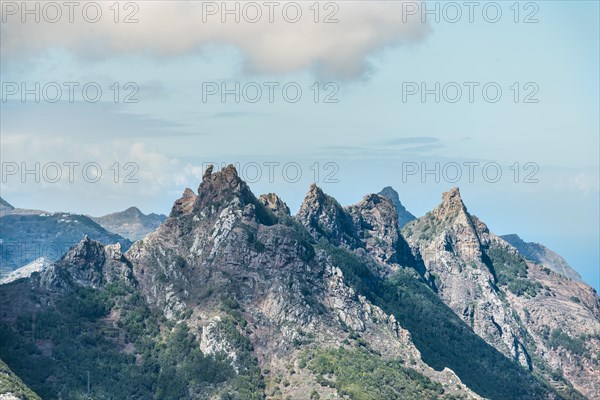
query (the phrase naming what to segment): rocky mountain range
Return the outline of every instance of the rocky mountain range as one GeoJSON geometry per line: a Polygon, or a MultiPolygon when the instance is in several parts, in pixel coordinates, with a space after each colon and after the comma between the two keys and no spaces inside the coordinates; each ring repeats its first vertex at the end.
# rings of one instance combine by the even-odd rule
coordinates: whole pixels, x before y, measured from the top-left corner
{"type": "Polygon", "coordinates": [[[123,211],[113,213],[100,217],[90,217],[108,231],[115,233],[134,242],[143,238],[149,233],[153,231],[166,219],[166,215],[152,213],[147,215],[143,213],[136,207],[131,207],[123,211]]]}
{"type": "Polygon", "coordinates": [[[485,224],[467,211],[457,188],[443,194],[442,203],[432,211],[405,226],[402,233],[424,261],[434,289],[443,301],[479,335],[508,357],[530,370],[537,371],[551,381],[557,369],[576,389],[595,399],[600,391],[600,382],[596,378],[598,371],[597,349],[600,344],[600,302],[594,289],[580,282],[571,280],[543,266],[530,262],[505,240],[491,232],[485,224]]]}
{"type": "Polygon", "coordinates": [[[59,260],[26,278],[0,285],[0,357],[28,385],[43,398],[241,399],[600,399],[600,299],[592,288],[530,261],[468,211],[457,188],[443,194],[442,203],[431,212],[402,226],[394,201],[378,193],[367,195],[357,204],[344,207],[313,184],[295,217],[275,193],[255,197],[232,165],[218,171],[208,168],[197,191],[188,189],[176,200],[166,221],[126,251],[120,244],[104,245],[87,236],[59,260]]]}
{"type": "Polygon", "coordinates": [[[131,241],[104,228],[85,215],[16,208],[2,200],[2,208],[0,208],[0,275],[5,275],[41,257],[51,261],[56,261],[71,247],[83,239],[86,235],[105,244],[120,243],[125,249],[131,245],[131,241]]]}

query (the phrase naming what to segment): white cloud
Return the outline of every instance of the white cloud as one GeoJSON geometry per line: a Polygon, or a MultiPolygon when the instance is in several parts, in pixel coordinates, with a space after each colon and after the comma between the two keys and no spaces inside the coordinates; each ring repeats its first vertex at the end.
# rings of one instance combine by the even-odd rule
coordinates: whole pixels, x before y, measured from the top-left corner
{"type": "Polygon", "coordinates": [[[196,169],[182,165],[178,160],[164,155],[142,143],[116,140],[104,142],[101,146],[93,142],[85,142],[69,137],[41,137],[22,134],[3,134],[1,151],[2,163],[2,193],[17,193],[22,196],[43,193],[48,196],[61,195],[102,203],[101,199],[108,197],[115,199],[132,199],[141,196],[155,196],[170,190],[179,190],[184,184],[198,181],[196,169]],[[25,170],[37,172],[25,173],[25,170]]]}
{"type": "MultiPolygon", "coordinates": [[[[250,23],[245,20],[254,18],[256,7],[244,9],[249,2],[142,1],[134,3],[140,7],[135,16],[140,22],[130,24],[113,22],[114,11],[109,8],[114,2],[102,3],[102,16],[97,24],[86,22],[82,16],[82,5],[73,12],[74,23],[68,21],[68,8],[62,6],[62,17],[57,23],[51,23],[44,21],[44,11],[40,9],[41,23],[33,23],[34,16],[25,15],[28,22],[21,23],[21,2],[2,2],[16,4],[18,10],[3,8],[1,51],[9,61],[27,55],[35,55],[53,47],[65,48],[85,58],[146,54],[161,57],[172,57],[197,52],[207,45],[216,44],[231,45],[239,49],[244,58],[244,68],[250,72],[267,73],[286,73],[310,69],[320,73],[346,77],[356,77],[364,72],[366,57],[387,46],[418,41],[427,36],[430,28],[416,16],[407,15],[406,7],[414,7],[417,2],[366,0],[354,1],[320,2],[319,23],[314,22],[315,13],[313,2],[300,2],[303,17],[296,23],[287,22],[283,15],[283,9],[293,2],[280,2],[273,10],[273,23],[269,22],[269,9],[266,2],[254,2],[262,12],[262,17],[258,23],[250,23]],[[240,23],[234,23],[234,15],[229,15],[226,23],[221,22],[221,12],[214,15],[206,14],[210,2],[220,8],[225,3],[231,8],[237,3],[240,11],[240,23]],[[333,12],[337,23],[323,23],[323,19],[333,12]]],[[[123,10],[124,2],[121,2],[120,20],[133,9],[123,10]]],[[[295,16],[294,7],[287,9],[287,20],[295,16]]],[[[94,16],[92,8],[86,14],[94,16]]]]}

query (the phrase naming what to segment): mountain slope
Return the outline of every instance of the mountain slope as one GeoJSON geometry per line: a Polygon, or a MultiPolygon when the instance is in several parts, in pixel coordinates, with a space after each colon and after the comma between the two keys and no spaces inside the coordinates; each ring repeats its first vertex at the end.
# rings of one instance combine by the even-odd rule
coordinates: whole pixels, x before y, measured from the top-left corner
{"type": "MultiPolygon", "coordinates": [[[[316,246],[309,234],[287,214],[281,203],[271,195],[268,208],[251,193],[232,167],[213,174],[207,170],[197,195],[189,189],[175,202],[170,217],[154,232],[122,254],[116,246],[104,246],[86,238],[59,261],[33,277],[0,286],[0,297],[7,311],[2,318],[0,354],[45,397],[55,397],[59,391],[68,399],[87,392],[86,370],[92,375],[91,393],[94,398],[253,398],[303,398],[314,391],[324,396],[337,393],[336,387],[318,384],[319,372],[300,362],[310,356],[321,357],[331,348],[359,349],[367,342],[386,354],[385,359],[398,363],[404,357],[414,360],[409,372],[393,372],[383,394],[395,393],[395,398],[405,398],[401,388],[427,393],[429,398],[442,398],[454,393],[477,398],[450,370],[435,371],[422,362],[408,334],[393,318],[363,299],[357,299],[353,290],[344,284],[341,273],[316,246]],[[63,327],[77,334],[65,334],[63,327]],[[29,348],[40,349],[29,354],[29,348]]],[[[389,372],[381,357],[369,349],[369,360],[389,372]]],[[[349,373],[357,367],[344,365],[339,374],[349,373]]],[[[355,381],[363,388],[368,382],[355,381]]]]}
{"type": "Polygon", "coordinates": [[[556,388],[503,355],[477,335],[432,291],[424,265],[400,234],[395,207],[386,197],[370,194],[354,206],[344,207],[313,185],[296,217],[274,193],[256,198],[231,165],[217,172],[207,169],[197,192],[186,189],[163,224],[123,253],[118,245],[103,245],[86,237],[57,262],[31,277],[0,286],[3,312],[0,316],[0,357],[44,398],[121,398],[299,399],[316,398],[382,399],[582,399],[570,386],[556,388]]]}
{"type": "Polygon", "coordinates": [[[540,266],[527,262],[516,249],[491,232],[483,222],[468,213],[457,188],[443,194],[442,203],[431,212],[405,226],[402,232],[421,257],[441,299],[480,336],[507,356],[527,367],[542,374],[557,386],[572,384],[591,398],[598,398],[599,386],[593,378],[598,372],[598,356],[599,344],[596,337],[600,332],[600,304],[597,294],[586,285],[566,280],[549,270],[543,271],[540,266]],[[574,342],[584,341],[583,348],[569,346],[574,342]],[[571,308],[570,318],[561,314],[571,308]],[[533,308],[536,312],[535,321],[530,318],[533,308]],[[558,344],[557,337],[564,338],[562,345],[558,344]],[[579,299],[579,303],[568,296],[579,299]]]}
{"type": "Polygon", "coordinates": [[[4,362],[5,361],[0,360],[0,399],[5,400],[38,400],[41,398],[25,385],[18,376],[16,376],[4,362]]]}
{"type": "Polygon", "coordinates": [[[10,204],[0,197],[0,211],[5,211],[14,210],[14,207],[10,204]]]}
{"type": "Polygon", "coordinates": [[[43,257],[40,257],[32,262],[9,273],[0,280],[0,284],[5,284],[19,279],[26,278],[30,277],[32,273],[36,272],[40,272],[46,269],[51,263],[51,262],[43,257]]]}
{"type": "Polygon", "coordinates": [[[571,267],[563,257],[541,244],[532,242],[525,242],[516,234],[502,235],[501,238],[502,238],[514,247],[526,258],[530,261],[541,265],[553,271],[576,281],[582,282],[581,276],[571,267]]]}
{"type": "Polygon", "coordinates": [[[141,239],[154,230],[166,219],[165,215],[152,213],[147,215],[142,213],[137,207],[131,207],[123,211],[114,213],[99,217],[90,217],[96,222],[107,230],[126,238],[134,242],[141,239]]]}
{"type": "Polygon", "coordinates": [[[397,211],[399,227],[401,228],[409,222],[416,219],[416,217],[408,211],[406,209],[402,204],[399,198],[398,192],[391,187],[387,186],[382,189],[378,194],[383,196],[391,200],[397,211]]]}
{"type": "MultiPolygon", "coordinates": [[[[371,302],[396,317],[401,326],[408,330],[424,361],[435,369],[451,368],[464,383],[481,395],[490,398],[542,398],[547,389],[514,363],[504,357],[480,338],[449,309],[440,300],[421,275],[422,264],[415,260],[410,261],[410,249],[400,246],[387,246],[374,232],[397,228],[396,212],[386,206],[392,202],[379,195],[369,195],[356,205],[343,208],[333,199],[312,186],[296,218],[305,225],[322,247],[324,239],[328,244],[324,246],[329,251],[352,288],[371,302]],[[379,198],[379,213],[388,216],[368,223],[359,220],[354,231],[348,225],[357,210],[372,208],[366,205],[372,203],[374,198],[379,198]],[[388,257],[383,257],[376,252],[363,242],[364,239],[375,242],[387,250],[388,257]],[[404,253],[404,263],[399,264],[390,263],[390,255],[397,256],[404,253]],[[498,374],[499,368],[505,374],[501,379],[498,374]],[[360,234],[363,226],[370,229],[360,234]]],[[[567,396],[579,396],[567,388],[567,396]]],[[[405,240],[400,236],[401,244],[405,240]]]]}

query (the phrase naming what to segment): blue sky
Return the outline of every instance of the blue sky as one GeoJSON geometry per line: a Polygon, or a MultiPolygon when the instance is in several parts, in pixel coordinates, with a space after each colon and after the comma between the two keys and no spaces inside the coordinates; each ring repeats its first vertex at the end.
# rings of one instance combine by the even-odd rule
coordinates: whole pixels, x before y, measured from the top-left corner
{"type": "Polygon", "coordinates": [[[64,210],[99,215],[137,204],[143,211],[167,213],[174,199],[188,186],[197,188],[203,165],[210,161],[238,163],[250,178],[256,162],[261,166],[262,177],[250,184],[255,193],[276,192],[296,211],[318,168],[318,183],[344,204],[354,203],[364,195],[392,184],[400,193],[402,202],[416,215],[422,215],[440,202],[442,192],[459,185],[468,208],[499,234],[518,233],[526,240],[544,243],[567,258],[590,285],[600,288],[599,229],[599,15],[598,1],[536,1],[537,10],[519,2],[519,23],[514,23],[513,2],[500,2],[503,17],[496,23],[487,22],[476,10],[474,22],[414,21],[401,25],[398,15],[400,2],[339,2],[338,23],[327,25],[308,22],[296,25],[283,22],[257,26],[206,24],[189,18],[191,5],[180,1],[181,9],[167,2],[139,3],[138,24],[30,24],[9,19],[2,23],[2,83],[97,82],[104,91],[99,103],[83,102],[79,91],[74,102],[20,101],[19,96],[8,96],[2,107],[1,138],[3,163],[97,162],[105,174],[99,182],[24,182],[11,176],[2,186],[2,196],[16,206],[52,210],[64,210]],[[254,81],[263,89],[263,96],[256,104],[228,96],[224,104],[217,95],[202,99],[207,84],[246,85],[254,81]],[[403,98],[407,85],[435,87],[436,81],[450,90],[458,84],[464,95],[456,104],[428,95],[422,103],[419,94],[403,98]],[[457,182],[416,174],[402,179],[402,172],[409,164],[432,169],[436,166],[459,165],[464,177],[457,182]],[[271,103],[265,94],[265,81],[300,86],[303,95],[296,103],[287,102],[278,88],[271,103]],[[493,183],[477,170],[472,183],[466,177],[465,162],[500,165],[503,178],[493,183]],[[113,183],[111,166],[118,161],[120,169],[129,161],[139,166],[136,184],[113,183]],[[484,99],[480,88],[490,83],[502,89],[502,97],[495,104],[484,99]],[[302,172],[301,179],[282,179],[281,170],[286,163],[298,163],[302,172]],[[137,103],[123,103],[126,81],[138,85],[137,103]],[[265,162],[279,162],[273,183],[268,178],[265,162]],[[467,100],[465,82],[476,82],[473,103],[467,100]],[[118,103],[114,103],[110,86],[117,81],[121,89],[118,103]],[[538,23],[522,23],[524,17],[534,10],[538,23]],[[313,82],[320,82],[320,101],[315,104],[313,82]],[[336,103],[323,103],[323,96],[335,92],[336,103]],[[156,36],[156,23],[162,23],[163,36],[156,36]],[[514,102],[515,82],[519,88],[519,102],[514,102]],[[531,93],[538,103],[522,102],[531,93]],[[515,162],[519,169],[518,183],[514,183],[515,162]],[[523,182],[529,172],[537,182],[523,182]]]}

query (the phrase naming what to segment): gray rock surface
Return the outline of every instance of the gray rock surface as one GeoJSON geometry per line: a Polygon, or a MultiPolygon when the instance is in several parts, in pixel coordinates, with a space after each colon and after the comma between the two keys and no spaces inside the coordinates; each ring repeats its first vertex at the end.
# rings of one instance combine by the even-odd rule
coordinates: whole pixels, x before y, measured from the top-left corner
{"type": "MultiPolygon", "coordinates": [[[[0,319],[3,324],[14,324],[21,309],[45,307],[76,286],[101,289],[119,281],[132,290],[161,317],[161,335],[185,322],[203,354],[223,354],[237,374],[245,368],[240,342],[247,339],[246,349],[255,357],[266,379],[265,397],[303,399],[314,390],[323,398],[345,398],[334,386],[323,385],[305,368],[299,367],[302,350],[320,348],[363,348],[384,360],[401,358],[409,362],[402,365],[441,384],[444,395],[470,399],[482,398],[458,378],[471,379],[480,372],[470,367],[479,360],[467,358],[472,354],[482,354],[500,362],[486,376],[502,379],[507,373],[532,385],[542,385],[543,399],[559,397],[544,381],[579,400],[571,384],[591,399],[597,399],[600,320],[598,296],[590,287],[530,263],[466,209],[457,188],[444,194],[441,205],[425,216],[409,223],[400,231],[397,209],[387,197],[371,193],[354,205],[345,207],[312,184],[297,215],[292,217],[286,204],[273,193],[256,198],[231,165],[217,172],[208,167],[196,194],[189,188],[174,203],[170,215],[157,229],[122,253],[120,245],[104,245],[86,237],[59,260],[27,279],[0,286],[0,297],[11,302],[0,319]],[[441,319],[451,331],[446,342],[435,344],[465,356],[466,374],[462,374],[423,356],[419,346],[436,338],[413,336],[407,314],[419,324],[432,324],[441,319]],[[471,348],[452,348],[457,335],[467,336],[483,353],[470,353],[471,348]],[[555,330],[560,329],[574,341],[584,341],[584,354],[563,336],[557,342],[555,330]],[[385,302],[398,302],[396,311],[410,304],[419,305],[404,314],[389,311],[385,302]],[[44,302],[34,303],[37,297],[28,295],[33,289],[44,291],[44,302]],[[541,378],[534,377],[525,370],[531,369],[541,378]],[[438,313],[427,314],[429,306],[438,313]],[[224,327],[233,317],[235,324],[224,327]],[[403,278],[405,286],[394,281],[403,278]]],[[[119,327],[118,301],[108,318],[115,330],[119,327]]]]}
{"type": "Polygon", "coordinates": [[[576,388],[591,398],[599,398],[600,385],[594,377],[599,373],[598,367],[589,365],[597,362],[594,355],[586,358],[564,349],[552,349],[556,344],[551,337],[551,331],[562,330],[568,332],[570,340],[584,340],[591,355],[599,351],[598,334],[600,330],[600,300],[594,290],[587,285],[567,279],[549,270],[544,273],[542,267],[526,261],[518,251],[503,239],[491,232],[483,222],[469,213],[457,187],[443,194],[442,203],[432,211],[405,226],[402,231],[407,240],[421,256],[438,294],[455,313],[472,326],[475,332],[500,351],[530,369],[540,371],[559,368],[576,388]],[[559,363],[555,354],[558,350],[564,356],[559,363]],[[532,310],[535,310],[537,323],[533,323],[532,310]],[[570,316],[560,316],[562,312],[568,312],[570,316]],[[577,323],[569,323],[570,318],[577,323]]]}

